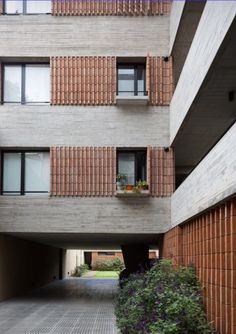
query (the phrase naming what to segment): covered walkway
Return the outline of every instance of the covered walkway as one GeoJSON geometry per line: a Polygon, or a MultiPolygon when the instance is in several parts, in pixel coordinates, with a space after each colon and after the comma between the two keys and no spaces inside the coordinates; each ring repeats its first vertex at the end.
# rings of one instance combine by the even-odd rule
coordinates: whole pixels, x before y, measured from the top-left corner
{"type": "Polygon", "coordinates": [[[111,279],[72,278],[52,283],[25,296],[5,301],[0,303],[0,334],[43,334],[47,333],[54,334],[116,334],[113,300],[117,285],[117,280],[111,279]]]}

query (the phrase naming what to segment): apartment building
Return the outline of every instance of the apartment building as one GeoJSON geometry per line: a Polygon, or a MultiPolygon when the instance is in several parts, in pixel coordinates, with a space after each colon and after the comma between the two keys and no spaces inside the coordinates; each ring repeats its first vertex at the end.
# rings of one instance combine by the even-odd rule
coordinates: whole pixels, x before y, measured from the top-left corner
{"type": "Polygon", "coordinates": [[[234,2],[209,1],[205,2],[176,2],[116,0],[112,1],[60,1],[5,1],[1,2],[0,31],[1,93],[0,121],[1,173],[0,220],[0,273],[0,299],[5,299],[23,291],[63,277],[66,249],[122,249],[126,267],[132,272],[140,262],[148,262],[148,249],[159,249],[160,256],[172,258],[174,263],[194,266],[202,284],[208,317],[220,333],[234,333],[236,329],[235,284],[235,218],[236,214],[235,121],[235,22],[236,6],[234,2]],[[117,188],[116,181],[118,174],[125,175],[127,188],[117,188]],[[147,183],[148,189],[129,190],[140,180],[147,183]],[[20,277],[16,285],[15,277],[20,277]]]}

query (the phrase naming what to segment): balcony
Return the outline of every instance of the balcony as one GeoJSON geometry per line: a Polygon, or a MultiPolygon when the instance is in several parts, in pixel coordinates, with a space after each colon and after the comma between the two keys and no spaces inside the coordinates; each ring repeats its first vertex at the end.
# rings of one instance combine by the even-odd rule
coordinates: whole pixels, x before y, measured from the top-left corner
{"type": "Polygon", "coordinates": [[[132,190],[117,190],[116,193],[116,197],[149,197],[150,195],[150,194],[149,190],[141,190],[137,192],[132,190]]]}

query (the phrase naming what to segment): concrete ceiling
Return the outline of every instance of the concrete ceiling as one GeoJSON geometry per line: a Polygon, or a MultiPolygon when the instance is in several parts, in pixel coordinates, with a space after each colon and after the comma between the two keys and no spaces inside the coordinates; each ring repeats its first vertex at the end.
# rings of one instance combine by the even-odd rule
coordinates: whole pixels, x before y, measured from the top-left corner
{"type": "Polygon", "coordinates": [[[184,170],[190,172],[208,152],[219,140],[233,123],[236,121],[236,47],[235,39],[236,33],[236,21],[235,19],[230,29],[218,52],[216,57],[186,117],[177,135],[173,144],[175,148],[177,174],[184,170]],[[229,101],[229,92],[234,90],[235,96],[233,101],[229,101]]]}
{"type": "Polygon", "coordinates": [[[82,249],[86,250],[98,249],[105,250],[116,249],[120,249],[121,245],[127,244],[131,244],[144,243],[149,245],[153,249],[158,249],[158,243],[161,241],[162,235],[154,234],[100,234],[92,233],[88,234],[70,233],[6,233],[9,235],[17,237],[23,239],[60,248],[69,249],[82,249]]]}
{"type": "Polygon", "coordinates": [[[202,1],[192,2],[186,1],[184,7],[177,33],[173,47],[171,53],[174,59],[174,81],[176,85],[177,83],[181,72],[189,50],[193,39],[204,8],[206,1],[202,1]]]}

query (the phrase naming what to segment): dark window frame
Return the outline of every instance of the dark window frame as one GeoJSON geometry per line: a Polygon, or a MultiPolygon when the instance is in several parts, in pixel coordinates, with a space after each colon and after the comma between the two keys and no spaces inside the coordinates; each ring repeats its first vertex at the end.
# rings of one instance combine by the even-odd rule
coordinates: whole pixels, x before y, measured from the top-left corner
{"type": "Polygon", "coordinates": [[[3,0],[3,14],[6,15],[51,15],[52,13],[52,0],[51,1],[51,12],[34,13],[28,13],[27,10],[27,0],[17,0],[22,2],[22,12],[20,13],[7,13],[6,10],[6,1],[8,0],[3,0]]]}
{"type": "Polygon", "coordinates": [[[116,253],[114,252],[110,252],[106,251],[108,252],[104,251],[105,252],[100,251],[96,253],[98,254],[96,255],[101,256],[115,256],[116,253]]]}
{"type": "Polygon", "coordinates": [[[50,63],[42,62],[44,63],[30,62],[23,63],[19,62],[15,62],[11,63],[2,63],[2,69],[1,88],[1,104],[8,104],[27,105],[33,105],[33,104],[37,105],[42,104],[49,105],[51,101],[31,102],[26,102],[25,90],[26,84],[25,71],[26,73],[26,66],[31,65],[39,65],[46,66],[50,69],[50,63]],[[5,66],[20,66],[21,68],[21,101],[17,102],[11,101],[4,101],[5,80],[5,66]]]}
{"type": "Polygon", "coordinates": [[[28,153],[50,153],[50,149],[42,149],[38,150],[30,149],[31,150],[25,149],[27,150],[2,150],[1,153],[1,195],[6,196],[4,195],[8,196],[12,194],[16,196],[20,195],[21,196],[25,196],[23,195],[30,194],[44,193],[46,194],[50,192],[48,191],[25,191],[25,154],[28,153]],[[21,153],[21,176],[20,187],[20,191],[4,191],[4,154],[7,153],[21,153]]]}
{"type": "MultiPolygon", "coordinates": [[[[135,183],[139,181],[138,176],[138,154],[143,153],[145,153],[145,162],[144,179],[146,182],[147,178],[147,150],[146,148],[140,149],[125,149],[119,148],[117,149],[116,160],[116,166],[117,174],[119,174],[119,153],[134,153],[135,155],[135,164],[134,171],[135,179],[135,183]]],[[[132,185],[135,186],[136,184],[132,185]]]]}
{"type": "Polygon", "coordinates": [[[119,91],[119,68],[124,68],[122,69],[129,68],[134,68],[134,88],[133,93],[135,93],[130,95],[133,96],[147,96],[146,85],[146,64],[144,63],[118,63],[117,66],[117,94],[119,97],[119,93],[123,93],[127,92],[128,94],[128,91],[119,91]],[[138,91],[138,67],[143,67],[144,75],[144,89],[143,91],[138,91]],[[139,92],[141,92],[144,94],[142,95],[138,95],[139,92]]]}

